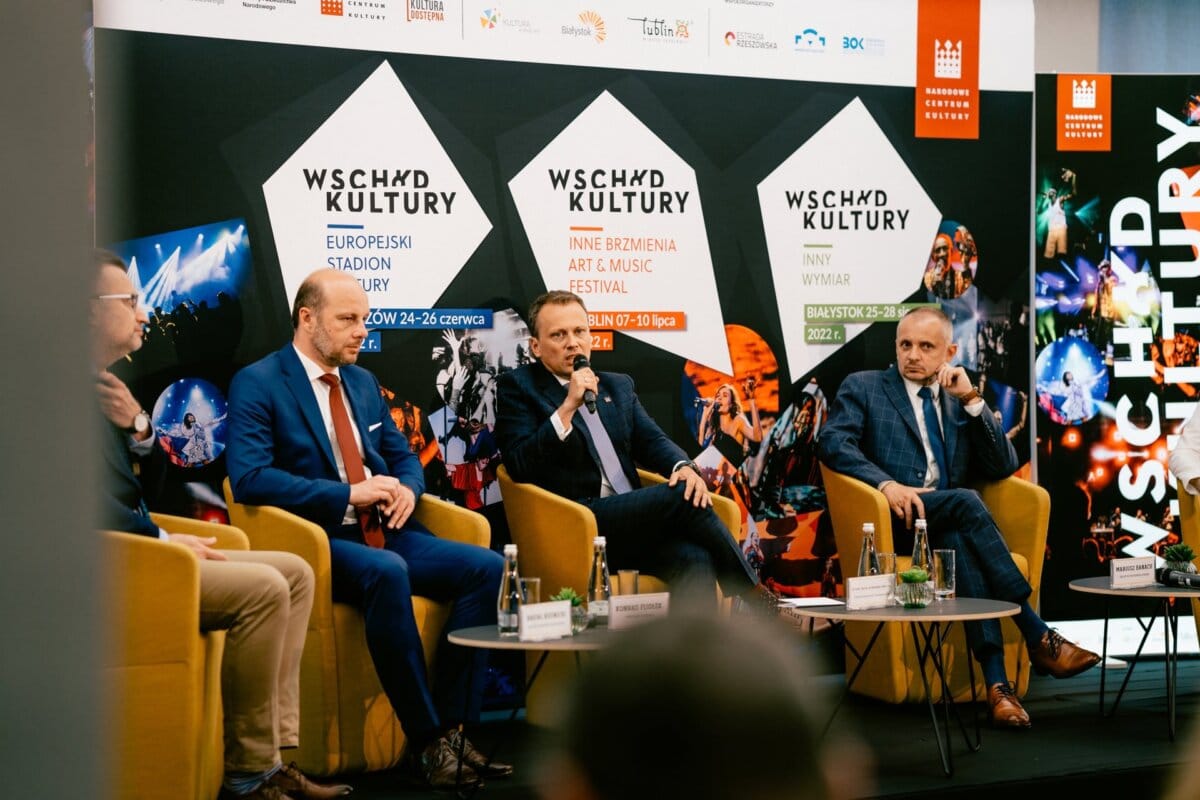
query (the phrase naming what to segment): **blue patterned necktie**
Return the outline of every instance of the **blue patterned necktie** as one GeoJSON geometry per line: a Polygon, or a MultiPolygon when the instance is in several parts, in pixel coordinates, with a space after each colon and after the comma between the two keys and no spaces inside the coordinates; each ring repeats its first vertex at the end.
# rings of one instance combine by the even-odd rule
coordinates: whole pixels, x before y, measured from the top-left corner
{"type": "Polygon", "coordinates": [[[633,489],[621,466],[613,444],[598,413],[591,413],[581,408],[576,416],[582,417],[584,423],[589,430],[605,475],[616,493],[621,494],[629,492],[633,489]]]}
{"type": "Polygon", "coordinates": [[[945,489],[949,487],[949,474],[944,441],[934,403],[931,390],[928,386],[924,386],[919,389],[918,394],[922,399],[924,421],[926,430],[939,472],[938,489],[945,489]]]}

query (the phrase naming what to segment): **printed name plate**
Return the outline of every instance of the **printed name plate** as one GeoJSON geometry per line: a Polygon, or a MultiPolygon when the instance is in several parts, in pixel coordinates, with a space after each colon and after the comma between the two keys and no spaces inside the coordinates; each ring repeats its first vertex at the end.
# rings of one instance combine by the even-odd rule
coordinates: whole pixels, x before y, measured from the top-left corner
{"type": "Polygon", "coordinates": [[[608,627],[613,630],[625,629],[649,620],[666,616],[669,608],[669,592],[631,595],[615,595],[610,598],[608,627]]]}
{"type": "Polygon", "coordinates": [[[1156,584],[1154,556],[1139,557],[1116,558],[1110,561],[1110,578],[1112,588],[1136,588],[1156,584]]]}
{"type": "Polygon", "coordinates": [[[844,581],[846,594],[845,603],[846,610],[861,610],[885,607],[895,604],[891,598],[892,592],[896,584],[896,576],[889,573],[864,576],[848,578],[844,581]]]}
{"type": "Polygon", "coordinates": [[[523,641],[543,641],[571,636],[571,604],[569,600],[563,600],[523,605],[519,608],[518,623],[518,640],[523,641]]]}

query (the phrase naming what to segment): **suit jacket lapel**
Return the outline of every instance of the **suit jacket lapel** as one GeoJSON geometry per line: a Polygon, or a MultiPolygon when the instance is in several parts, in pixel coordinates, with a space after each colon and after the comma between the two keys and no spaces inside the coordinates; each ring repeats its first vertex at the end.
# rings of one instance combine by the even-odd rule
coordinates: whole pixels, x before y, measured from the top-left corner
{"type": "Polygon", "coordinates": [[[284,382],[296,400],[302,416],[312,435],[317,446],[322,452],[334,474],[337,475],[337,468],[328,434],[319,409],[311,383],[291,343],[282,348],[280,352],[284,382]]]}
{"type": "Polygon", "coordinates": [[[913,408],[911,399],[908,394],[906,386],[896,367],[885,372],[884,388],[887,395],[890,400],[918,443],[922,442],[920,432],[913,408]]]}

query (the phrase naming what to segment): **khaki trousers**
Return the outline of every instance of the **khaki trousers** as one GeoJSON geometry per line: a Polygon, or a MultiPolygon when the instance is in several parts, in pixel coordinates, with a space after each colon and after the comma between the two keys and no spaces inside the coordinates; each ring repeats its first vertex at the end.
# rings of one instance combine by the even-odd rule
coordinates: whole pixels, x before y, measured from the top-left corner
{"type": "Polygon", "coordinates": [[[222,667],[222,689],[226,772],[262,772],[279,763],[279,747],[299,744],[299,668],[309,616],[312,607],[314,576],[306,561],[290,553],[262,551],[223,551],[229,561],[200,560],[200,629],[227,631],[222,667]]]}

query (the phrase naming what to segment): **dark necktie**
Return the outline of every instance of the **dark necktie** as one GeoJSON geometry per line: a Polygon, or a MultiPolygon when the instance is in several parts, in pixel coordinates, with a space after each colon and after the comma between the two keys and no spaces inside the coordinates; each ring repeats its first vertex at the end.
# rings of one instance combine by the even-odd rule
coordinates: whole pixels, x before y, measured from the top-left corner
{"type": "Polygon", "coordinates": [[[589,430],[595,447],[600,459],[603,472],[616,493],[621,494],[632,491],[632,487],[622,468],[611,439],[608,434],[598,413],[592,413],[580,408],[576,416],[582,418],[584,423],[589,430]]]}
{"type": "MultiPolygon", "coordinates": [[[[348,483],[354,484],[365,480],[366,476],[363,461],[355,442],[351,421],[341,392],[338,388],[339,380],[337,375],[331,373],[322,375],[319,379],[330,388],[330,408],[338,447],[341,453],[348,483]]],[[[384,547],[384,538],[381,524],[375,507],[356,508],[365,542],[372,547],[379,548],[384,547]]]]}
{"type": "Polygon", "coordinates": [[[919,389],[918,394],[923,400],[923,413],[926,430],[939,472],[938,489],[945,489],[949,487],[949,473],[944,442],[931,391],[928,386],[924,386],[919,389]]]}

